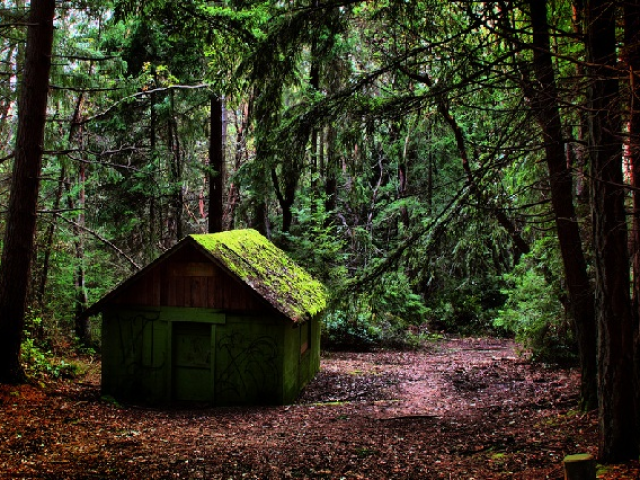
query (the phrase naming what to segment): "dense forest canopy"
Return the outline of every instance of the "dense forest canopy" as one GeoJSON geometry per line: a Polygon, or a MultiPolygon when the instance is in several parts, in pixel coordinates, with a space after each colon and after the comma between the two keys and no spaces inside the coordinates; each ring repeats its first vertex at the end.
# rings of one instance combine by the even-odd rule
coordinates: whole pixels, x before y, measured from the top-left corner
{"type": "Polygon", "coordinates": [[[638,457],[635,414],[640,411],[639,315],[640,231],[637,190],[640,119],[637,107],[640,54],[640,1],[536,0],[482,2],[317,0],[291,1],[91,1],[15,0],[0,4],[0,157],[3,251],[0,269],[0,338],[4,340],[0,379],[11,382],[21,377],[19,355],[60,348],[70,336],[78,346],[97,346],[99,323],[91,323],[81,313],[104,293],[188,234],[251,227],[265,234],[328,286],[333,297],[323,331],[328,342],[355,346],[417,342],[437,332],[514,334],[541,360],[580,362],[583,407],[600,409],[601,460],[612,461],[638,457]],[[35,92],[45,92],[46,120],[40,126],[35,92]],[[19,176],[26,164],[32,172],[19,176]]]}

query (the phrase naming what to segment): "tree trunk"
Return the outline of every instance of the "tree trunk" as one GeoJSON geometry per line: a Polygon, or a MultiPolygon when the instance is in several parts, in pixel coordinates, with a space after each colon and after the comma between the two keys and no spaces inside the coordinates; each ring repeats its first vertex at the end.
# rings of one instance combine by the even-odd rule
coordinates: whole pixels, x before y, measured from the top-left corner
{"type": "MultiPolygon", "coordinates": [[[[629,0],[624,3],[624,42],[623,57],[629,76],[627,97],[628,105],[628,134],[627,155],[631,170],[631,180],[633,188],[633,211],[630,255],[631,254],[633,278],[632,295],[632,302],[635,328],[634,337],[635,396],[636,408],[636,431],[640,432],[640,325],[639,321],[640,317],[640,106],[637,102],[640,98],[640,80],[637,75],[640,71],[640,0],[629,0]]],[[[637,439],[640,444],[640,433],[637,439]]]]}
{"type": "Polygon", "coordinates": [[[295,172],[291,166],[285,166],[281,175],[285,187],[281,190],[278,174],[275,168],[271,168],[271,176],[276,196],[278,200],[282,213],[282,232],[289,232],[293,221],[293,215],[292,208],[295,201],[296,190],[299,177],[299,173],[295,172]]]}
{"type": "Polygon", "coordinates": [[[0,265],[0,383],[15,383],[24,380],[24,375],[20,360],[20,347],[23,333],[27,290],[33,251],[37,204],[44,146],[44,137],[53,37],[54,0],[31,0],[24,72],[20,91],[18,128],[4,243],[0,265]]]}
{"type": "Polygon", "coordinates": [[[597,408],[596,341],[596,332],[593,289],[590,283],[577,220],[573,202],[573,186],[571,173],[565,160],[565,148],[552,60],[547,15],[547,0],[529,0],[529,4],[533,31],[533,66],[538,88],[529,88],[532,99],[532,108],[542,130],[551,191],[551,201],[554,214],[574,325],[574,329],[578,343],[581,369],[581,400],[584,409],[589,410],[597,408]]]}
{"type": "Polygon", "coordinates": [[[589,145],[596,284],[596,307],[598,339],[599,433],[599,459],[603,462],[616,462],[637,458],[638,450],[636,442],[633,379],[633,318],[631,306],[629,275],[630,267],[627,245],[627,230],[624,204],[625,198],[622,171],[622,147],[618,81],[616,77],[616,5],[608,0],[589,0],[586,5],[587,61],[589,65],[589,145]]]}
{"type": "MultiPolygon", "coordinates": [[[[39,309],[43,310],[45,306],[45,298],[49,274],[51,254],[53,249],[54,238],[57,226],[57,219],[53,218],[47,228],[43,248],[44,252],[38,287],[36,293],[36,299],[39,309]]],[[[52,210],[55,211],[59,210],[66,178],[66,169],[63,164],[60,173],[52,210]]]]}
{"type": "Polygon", "coordinates": [[[634,309],[637,313],[640,300],[640,171],[640,106],[638,102],[640,95],[640,80],[636,77],[640,72],[640,0],[628,0],[625,4],[624,18],[625,44],[623,52],[623,59],[629,72],[628,109],[628,128],[629,132],[627,154],[632,173],[633,199],[632,244],[631,253],[633,268],[633,289],[634,309]]]}
{"type": "MultiPolygon", "coordinates": [[[[249,130],[248,104],[246,102],[241,108],[241,114],[236,116],[236,136],[235,155],[234,172],[238,172],[242,166],[248,159],[248,148],[247,141],[249,130]]],[[[240,203],[240,187],[239,183],[229,183],[229,190],[228,199],[225,211],[225,216],[228,220],[227,224],[230,231],[235,228],[235,216],[236,209],[240,203]]]]}
{"type": "Polygon", "coordinates": [[[74,302],[75,334],[81,345],[88,346],[91,344],[91,339],[89,317],[82,315],[88,306],[89,302],[86,287],[84,261],[84,235],[83,228],[85,228],[85,192],[86,170],[85,164],[81,163],[79,167],[77,179],[79,188],[77,205],[75,204],[70,192],[68,192],[68,205],[71,210],[78,209],[78,213],[77,222],[72,225],[72,229],[74,236],[75,260],[77,264],[74,273],[74,302]]]}
{"type": "Polygon", "coordinates": [[[184,206],[183,190],[182,186],[183,174],[183,169],[178,124],[175,118],[174,94],[170,91],[170,97],[171,113],[168,120],[168,136],[169,148],[172,153],[173,161],[171,165],[173,189],[174,192],[172,200],[175,236],[174,238],[176,242],[182,239],[183,235],[183,225],[182,214],[184,206]]]}
{"type": "Polygon", "coordinates": [[[336,146],[337,133],[335,128],[331,125],[327,127],[326,142],[327,159],[326,160],[324,176],[325,176],[325,210],[330,216],[327,217],[327,224],[332,223],[335,216],[335,210],[337,206],[338,194],[338,171],[340,167],[339,162],[339,157],[336,146]]]}
{"type": "Polygon", "coordinates": [[[223,119],[224,113],[224,106],[222,98],[215,95],[211,97],[211,124],[209,154],[209,184],[210,192],[209,194],[208,233],[214,233],[223,231],[223,207],[224,199],[223,195],[224,175],[224,123],[223,119]]]}
{"type": "MultiPolygon", "coordinates": [[[[90,322],[88,317],[83,315],[84,311],[88,308],[89,299],[87,294],[86,283],[84,251],[84,234],[82,230],[85,226],[85,210],[86,200],[85,193],[86,175],[87,171],[85,161],[79,161],[77,180],[79,189],[78,194],[78,203],[74,207],[74,202],[70,191],[68,198],[70,210],[78,209],[77,225],[73,225],[75,253],[77,265],[74,277],[75,302],[74,300],[75,334],[81,345],[87,346],[91,344],[90,322]]],[[[81,152],[85,150],[82,122],[82,111],[84,104],[84,93],[81,93],[77,101],[69,133],[69,144],[76,142],[78,148],[81,152]]],[[[91,75],[92,67],[89,71],[91,75]]]]}

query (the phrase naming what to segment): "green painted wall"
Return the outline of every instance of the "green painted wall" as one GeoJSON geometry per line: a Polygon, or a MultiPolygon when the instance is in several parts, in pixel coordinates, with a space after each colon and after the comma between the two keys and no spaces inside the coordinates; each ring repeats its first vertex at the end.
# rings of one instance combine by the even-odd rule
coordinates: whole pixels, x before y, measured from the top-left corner
{"type": "Polygon", "coordinates": [[[318,320],[297,326],[278,317],[234,314],[204,309],[180,308],[114,308],[103,311],[103,346],[102,393],[119,399],[154,404],[182,401],[206,402],[218,405],[281,404],[293,402],[300,391],[319,369],[320,325],[318,320]],[[300,351],[305,339],[309,347],[300,351]]]}
{"type": "Polygon", "coordinates": [[[169,337],[169,323],[160,319],[158,312],[139,310],[103,313],[102,348],[102,385],[103,393],[119,398],[139,400],[154,403],[165,395],[168,386],[166,373],[168,368],[169,357],[166,347],[169,337]]]}
{"type": "Polygon", "coordinates": [[[282,403],[283,368],[282,361],[284,346],[283,331],[287,322],[250,316],[229,316],[226,324],[217,328],[216,337],[215,405],[272,404],[282,403]]]}

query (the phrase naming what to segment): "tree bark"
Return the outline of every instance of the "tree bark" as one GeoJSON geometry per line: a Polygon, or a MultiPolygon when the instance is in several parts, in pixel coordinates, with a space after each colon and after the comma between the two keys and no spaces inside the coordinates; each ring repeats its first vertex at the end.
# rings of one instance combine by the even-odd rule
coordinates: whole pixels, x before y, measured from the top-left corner
{"type": "Polygon", "coordinates": [[[325,183],[324,194],[325,192],[325,211],[330,215],[327,219],[327,226],[334,221],[336,208],[338,201],[338,171],[340,167],[339,162],[339,157],[336,146],[337,133],[335,127],[331,126],[327,126],[326,143],[327,158],[324,171],[325,183]]]}
{"type": "MultiPolygon", "coordinates": [[[[638,103],[640,96],[640,0],[627,0],[624,4],[624,37],[623,60],[628,71],[629,78],[627,95],[628,109],[628,129],[627,154],[631,172],[631,181],[633,188],[633,207],[632,230],[630,242],[633,281],[632,288],[632,304],[635,328],[634,337],[635,398],[636,406],[636,431],[640,432],[640,298],[640,107],[638,103]]],[[[640,446],[640,434],[639,432],[637,440],[640,446]]]]}
{"type": "Polygon", "coordinates": [[[55,0],[31,0],[23,80],[20,91],[18,128],[9,202],[0,270],[0,383],[16,383],[25,379],[20,360],[20,347],[23,334],[27,289],[33,252],[37,205],[44,146],[44,136],[53,40],[53,22],[55,7],[55,0]]]}
{"type": "Polygon", "coordinates": [[[78,209],[77,223],[72,225],[72,230],[74,235],[75,259],[77,263],[74,274],[74,326],[75,334],[81,345],[88,346],[91,344],[91,338],[89,318],[83,314],[88,307],[89,302],[86,288],[84,258],[84,235],[82,229],[85,225],[85,194],[86,168],[84,163],[80,163],[77,179],[79,188],[77,205],[75,204],[70,192],[68,192],[68,205],[71,210],[78,209]]]}
{"type": "MultiPolygon", "coordinates": [[[[241,107],[241,114],[236,116],[236,136],[235,155],[234,172],[238,172],[242,166],[248,159],[248,148],[247,141],[249,129],[248,102],[241,107]]],[[[240,187],[239,183],[230,182],[229,189],[228,199],[225,211],[224,217],[228,219],[227,223],[229,230],[233,230],[235,226],[236,209],[240,203],[240,187]]]]}
{"type": "Polygon", "coordinates": [[[282,174],[284,185],[284,194],[280,187],[280,183],[278,179],[278,175],[275,168],[271,168],[271,175],[274,188],[282,213],[282,231],[286,233],[289,231],[293,222],[293,216],[292,207],[294,203],[297,184],[297,176],[292,171],[290,175],[285,173],[282,174]]]}
{"type": "Polygon", "coordinates": [[[634,309],[637,313],[640,302],[640,172],[640,107],[638,103],[640,96],[640,52],[640,0],[628,0],[624,5],[624,40],[623,59],[629,75],[628,97],[628,132],[627,155],[631,169],[631,178],[633,189],[633,204],[632,243],[631,253],[633,268],[633,289],[634,309]]]}
{"type": "MultiPolygon", "coordinates": [[[[36,300],[38,304],[38,308],[42,310],[45,306],[45,298],[49,274],[51,254],[53,249],[54,238],[57,226],[57,221],[54,217],[47,227],[43,248],[44,252],[38,287],[36,293],[36,300]]],[[[66,178],[66,168],[62,164],[58,182],[58,186],[55,193],[54,201],[52,211],[59,211],[66,178]]]]}
{"type": "Polygon", "coordinates": [[[551,200],[562,257],[574,328],[578,344],[581,369],[581,399],[583,408],[588,411],[597,407],[596,331],[593,288],[590,282],[577,219],[573,201],[573,187],[572,176],[565,160],[565,143],[563,135],[555,78],[552,61],[546,0],[529,0],[529,4],[533,34],[533,66],[538,88],[526,87],[532,99],[532,110],[537,119],[542,131],[551,192],[551,200]]]}
{"type": "MultiPolygon", "coordinates": [[[[77,182],[79,189],[76,205],[70,191],[68,194],[68,203],[70,210],[78,209],[77,225],[73,225],[76,267],[74,275],[74,320],[75,334],[81,345],[90,346],[91,342],[90,322],[88,317],[83,315],[88,306],[89,301],[86,286],[84,243],[84,233],[81,229],[85,227],[85,209],[86,203],[85,188],[87,171],[85,162],[81,161],[78,166],[77,182]]],[[[84,105],[84,94],[80,94],[76,106],[69,134],[69,143],[76,142],[79,150],[83,152],[85,148],[82,121],[82,109],[84,105]]]]}
{"type": "MultiPolygon", "coordinates": [[[[175,240],[176,242],[182,239],[183,235],[183,225],[182,214],[184,207],[184,203],[182,183],[183,178],[183,169],[181,153],[180,139],[177,122],[175,116],[174,94],[172,90],[169,94],[170,98],[171,112],[168,121],[168,145],[173,157],[170,170],[172,175],[173,191],[173,195],[172,202],[174,223],[173,227],[175,235],[171,241],[175,240]]],[[[170,239],[172,237],[171,232],[169,232],[170,239]]]]}
{"type": "Polygon", "coordinates": [[[595,260],[599,403],[599,459],[603,462],[615,462],[638,458],[638,449],[636,441],[633,381],[633,339],[634,327],[631,306],[629,274],[630,266],[627,244],[627,231],[625,209],[625,189],[623,185],[621,122],[617,73],[615,69],[617,62],[616,39],[616,5],[608,0],[591,0],[586,2],[586,39],[589,80],[589,142],[591,194],[595,260]]]}
{"type": "Polygon", "coordinates": [[[209,179],[209,186],[210,190],[209,194],[208,233],[215,233],[223,231],[223,213],[224,157],[224,106],[222,97],[214,95],[211,99],[211,124],[209,154],[209,168],[210,172],[209,179]]]}

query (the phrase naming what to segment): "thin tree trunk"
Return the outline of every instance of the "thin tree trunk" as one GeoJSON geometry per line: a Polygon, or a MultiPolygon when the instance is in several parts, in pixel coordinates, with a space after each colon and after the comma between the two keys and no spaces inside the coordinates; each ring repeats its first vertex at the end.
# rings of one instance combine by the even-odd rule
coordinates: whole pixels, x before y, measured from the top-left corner
{"type": "Polygon", "coordinates": [[[549,29],[547,21],[547,0],[529,0],[529,4],[533,31],[533,66],[538,88],[529,88],[533,110],[542,130],[551,191],[551,202],[553,208],[576,336],[578,341],[581,369],[581,398],[583,407],[588,410],[597,408],[596,341],[596,332],[593,289],[590,283],[577,220],[573,202],[573,186],[571,173],[565,160],[565,142],[563,138],[557,92],[550,48],[549,29]]]}
{"type": "MultiPolygon", "coordinates": [[[[146,244],[146,255],[150,262],[156,247],[156,237],[161,245],[163,242],[163,232],[162,207],[155,194],[149,197],[149,230],[148,241],[146,244]]],[[[156,163],[158,160],[156,153],[156,130],[157,126],[156,115],[154,106],[157,93],[153,92],[150,96],[150,120],[149,129],[150,153],[152,162],[156,163]]],[[[157,170],[160,170],[159,165],[157,165],[157,170]]]]}
{"type": "MultiPolygon", "coordinates": [[[[315,200],[319,192],[319,174],[321,170],[322,158],[322,131],[321,127],[316,127],[312,129],[310,137],[310,163],[311,189],[313,200],[311,203],[311,210],[314,214],[316,210],[316,205],[315,200]]],[[[311,57],[312,59],[309,71],[309,84],[315,91],[319,91],[320,87],[320,62],[317,57],[318,53],[318,41],[314,37],[311,47],[311,57]]],[[[317,9],[319,2],[316,0],[314,3],[317,9]]]]}
{"type": "MultiPolygon", "coordinates": [[[[40,280],[36,295],[36,299],[41,310],[44,308],[44,304],[47,287],[50,265],[50,261],[55,233],[57,226],[57,219],[53,218],[47,228],[45,236],[43,261],[40,276],[40,280]]],[[[66,169],[63,164],[60,173],[52,210],[58,212],[60,205],[64,189],[64,185],[66,177],[66,169]]]]}
{"type": "MultiPolygon", "coordinates": [[[[57,218],[51,221],[48,227],[45,235],[43,261],[39,286],[36,293],[36,297],[41,309],[44,307],[44,301],[50,265],[50,260],[55,232],[57,227],[57,218]]],[[[70,145],[75,139],[76,135],[82,124],[82,118],[81,113],[84,103],[85,96],[83,92],[77,98],[71,123],[68,136],[68,141],[70,145]]],[[[62,164],[52,210],[57,211],[59,210],[65,185],[67,173],[66,165],[62,164]]],[[[91,75],[91,68],[89,72],[91,75]]]]}
{"type": "Polygon", "coordinates": [[[20,90],[18,128],[4,243],[0,265],[0,383],[15,383],[24,380],[24,374],[20,360],[20,347],[23,333],[28,283],[34,245],[37,206],[44,145],[44,136],[53,40],[53,21],[55,10],[55,0],[31,0],[23,78],[20,90]]]}
{"type": "Polygon", "coordinates": [[[68,205],[70,210],[78,209],[77,221],[72,225],[72,229],[74,236],[75,260],[77,264],[74,273],[74,302],[75,334],[81,344],[87,346],[91,344],[91,339],[89,321],[88,317],[82,315],[88,306],[88,299],[85,281],[83,229],[85,225],[85,216],[84,212],[85,204],[85,194],[86,168],[84,162],[80,162],[77,178],[79,189],[77,205],[75,204],[70,191],[68,197],[68,205]]]}
{"type": "Polygon", "coordinates": [[[214,233],[223,231],[223,223],[222,225],[224,199],[223,195],[224,175],[224,105],[223,100],[220,96],[214,95],[211,98],[211,124],[209,154],[209,186],[210,190],[209,195],[208,233],[214,233]]]}
{"type": "Polygon", "coordinates": [[[299,177],[299,172],[295,172],[293,168],[290,167],[285,169],[281,176],[284,183],[284,189],[280,189],[280,183],[277,172],[275,168],[271,168],[271,176],[276,196],[278,200],[282,213],[282,232],[289,232],[293,221],[293,214],[292,209],[295,199],[296,190],[299,177]]]}
{"type": "Polygon", "coordinates": [[[623,57],[627,68],[629,77],[628,106],[628,143],[627,154],[632,174],[633,200],[632,247],[631,254],[633,262],[634,281],[633,286],[633,296],[636,313],[640,300],[640,157],[640,27],[640,0],[628,0],[625,4],[625,11],[624,15],[625,45],[623,57]]]}
{"type": "MultiPolygon", "coordinates": [[[[7,140],[10,138],[11,134],[10,124],[9,119],[14,97],[13,95],[7,95],[0,98],[0,140],[4,146],[4,144],[8,144],[7,140]],[[5,139],[5,131],[7,133],[5,139]]],[[[17,63],[17,56],[16,52],[17,48],[15,45],[11,45],[6,51],[5,58],[3,63],[9,66],[8,71],[14,71],[14,63],[17,63]]],[[[12,76],[11,74],[8,79],[3,82],[7,84],[7,90],[11,89],[10,88],[12,76]]],[[[9,150],[9,145],[7,145],[5,149],[9,150]]]]}
{"type": "Polygon", "coordinates": [[[337,182],[339,167],[340,169],[338,154],[336,150],[336,145],[337,133],[335,128],[331,125],[327,127],[326,142],[327,159],[325,166],[325,211],[332,216],[327,218],[328,223],[332,223],[335,216],[335,210],[337,206],[338,194],[337,182]]]}
{"type": "MultiPolygon", "coordinates": [[[[246,102],[241,109],[242,113],[236,116],[236,138],[234,172],[238,172],[245,161],[248,161],[248,150],[247,139],[249,126],[248,105],[246,102]]],[[[235,229],[235,211],[240,202],[240,185],[236,183],[230,183],[229,188],[229,198],[227,203],[225,216],[228,220],[227,223],[229,230],[235,229]]]]}
{"type": "Polygon", "coordinates": [[[255,203],[254,208],[254,212],[252,226],[260,233],[268,238],[270,237],[270,226],[268,222],[268,213],[266,204],[265,200],[261,198],[255,203]]]}
{"type": "Polygon", "coordinates": [[[172,153],[173,159],[171,169],[174,194],[172,200],[173,205],[174,231],[175,232],[173,240],[178,241],[183,238],[183,228],[182,213],[184,206],[183,191],[181,183],[182,181],[182,161],[178,128],[177,122],[174,116],[175,111],[173,90],[170,94],[171,113],[168,122],[168,134],[169,148],[172,153]]]}
{"type": "Polygon", "coordinates": [[[603,462],[615,462],[638,458],[638,450],[636,442],[633,379],[633,318],[631,306],[629,275],[630,267],[627,246],[627,230],[624,204],[625,200],[622,171],[622,147],[618,81],[615,69],[617,61],[616,36],[616,5],[608,0],[590,0],[586,5],[587,60],[589,64],[589,144],[596,283],[596,307],[598,336],[599,435],[599,459],[603,462]]]}
{"type": "MultiPolygon", "coordinates": [[[[77,184],[79,188],[77,205],[74,207],[78,209],[77,224],[73,226],[75,251],[76,269],[74,274],[75,306],[74,312],[75,322],[75,334],[81,345],[87,346],[91,344],[90,322],[88,317],[82,314],[88,307],[89,300],[87,294],[86,283],[84,249],[84,235],[81,229],[85,227],[85,208],[86,162],[80,162],[78,166],[77,184]]],[[[81,121],[82,117],[83,96],[81,95],[77,103],[70,134],[70,140],[75,140],[80,151],[84,150],[82,125],[81,121]]],[[[73,197],[68,195],[70,209],[73,210],[73,197]]]]}

